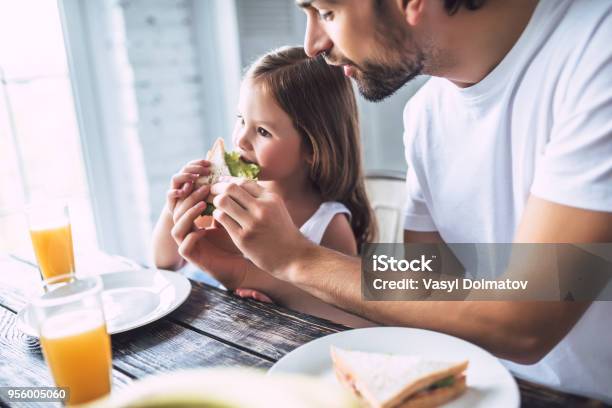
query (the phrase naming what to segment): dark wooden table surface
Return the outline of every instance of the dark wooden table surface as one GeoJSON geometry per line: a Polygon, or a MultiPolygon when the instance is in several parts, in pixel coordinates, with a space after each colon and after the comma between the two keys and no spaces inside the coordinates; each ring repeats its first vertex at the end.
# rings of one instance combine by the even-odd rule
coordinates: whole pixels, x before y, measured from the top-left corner
{"type": "MultiPolygon", "coordinates": [[[[166,318],[129,332],[112,336],[113,358],[113,387],[120,390],[134,380],[152,374],[186,368],[217,366],[245,366],[267,368],[293,349],[312,340],[347,328],[324,320],[275,306],[238,298],[221,290],[196,282],[192,282],[192,291],[186,302],[166,318]]],[[[15,325],[16,313],[26,305],[28,289],[40,282],[37,269],[32,262],[13,256],[0,254],[0,386],[53,386],[37,340],[22,333],[15,325]]],[[[548,389],[519,379],[522,407],[602,407],[603,403],[548,389]]],[[[119,270],[134,266],[115,257],[97,255],[88,261],[101,271],[119,270]]],[[[36,406],[21,403],[16,406],[36,406]]],[[[7,405],[7,401],[0,401],[0,405],[7,405]]]]}

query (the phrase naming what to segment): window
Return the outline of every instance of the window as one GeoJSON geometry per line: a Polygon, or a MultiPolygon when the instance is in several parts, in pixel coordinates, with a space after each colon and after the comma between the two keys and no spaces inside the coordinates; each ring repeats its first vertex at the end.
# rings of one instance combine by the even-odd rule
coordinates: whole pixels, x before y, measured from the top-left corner
{"type": "Polygon", "coordinates": [[[32,252],[23,208],[27,202],[49,199],[60,199],[66,201],[70,208],[72,228],[76,251],[97,246],[95,226],[91,208],[67,64],[64,42],[58,9],[55,1],[20,0],[22,1],[0,2],[0,252],[18,253],[31,258],[32,252]]]}

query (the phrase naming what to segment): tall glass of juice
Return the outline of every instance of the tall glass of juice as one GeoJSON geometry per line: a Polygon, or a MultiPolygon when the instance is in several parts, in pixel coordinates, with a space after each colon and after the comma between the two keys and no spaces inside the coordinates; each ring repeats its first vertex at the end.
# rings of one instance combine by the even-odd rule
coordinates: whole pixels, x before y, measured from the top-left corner
{"type": "Polygon", "coordinates": [[[101,296],[102,290],[102,282],[98,276],[76,276],[71,274],[57,276],[44,281],[45,293],[32,301],[41,344],[46,361],[56,385],[68,388],[68,405],[81,404],[101,398],[110,393],[112,361],[110,337],[107,332],[101,296]]]}
{"type": "Polygon", "coordinates": [[[33,247],[42,277],[46,279],[61,275],[74,273],[75,269],[72,234],[70,220],[67,206],[63,204],[32,205],[27,209],[27,213],[31,239],[33,247]]]}

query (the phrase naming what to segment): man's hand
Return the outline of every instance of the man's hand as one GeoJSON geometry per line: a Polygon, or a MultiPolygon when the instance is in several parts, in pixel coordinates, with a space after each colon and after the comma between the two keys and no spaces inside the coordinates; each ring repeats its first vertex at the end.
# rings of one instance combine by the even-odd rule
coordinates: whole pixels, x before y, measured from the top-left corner
{"type": "Polygon", "coordinates": [[[294,224],[281,198],[276,194],[267,191],[253,181],[238,179],[231,179],[231,181],[218,183],[212,186],[211,192],[215,196],[213,203],[216,208],[212,216],[227,230],[234,243],[255,265],[280,279],[289,280],[286,274],[293,259],[297,257],[312,244],[302,235],[294,224]]]}
{"type": "Polygon", "coordinates": [[[178,200],[173,212],[174,226],[171,230],[171,234],[177,245],[179,254],[185,259],[208,272],[228,288],[233,289],[240,287],[245,278],[249,263],[240,253],[227,247],[227,233],[222,228],[214,227],[199,230],[194,224],[195,219],[199,217],[206,207],[205,198],[209,195],[210,186],[202,186],[184,199],[178,200]]]}

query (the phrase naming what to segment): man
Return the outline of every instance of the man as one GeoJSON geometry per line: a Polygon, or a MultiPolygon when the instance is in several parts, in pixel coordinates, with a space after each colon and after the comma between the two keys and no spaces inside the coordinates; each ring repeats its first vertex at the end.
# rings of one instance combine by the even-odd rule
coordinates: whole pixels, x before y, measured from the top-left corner
{"type": "MultiPolygon", "coordinates": [[[[498,242],[561,243],[612,242],[612,46],[612,2],[603,0],[322,0],[296,0],[309,17],[304,47],[310,56],[323,55],[330,64],[343,65],[345,74],[355,80],[363,96],[374,101],[387,97],[419,73],[434,76],[407,104],[404,114],[408,199],[405,221],[405,242],[498,242]]],[[[517,375],[555,387],[612,402],[611,302],[364,302],[360,295],[360,260],[313,245],[298,233],[281,201],[254,183],[221,183],[212,187],[216,206],[215,219],[226,228],[235,244],[259,268],[316,296],[379,323],[433,329],[470,340],[504,359],[517,375]]],[[[196,204],[208,194],[206,190],[190,196],[176,207],[174,236],[184,257],[199,265],[230,268],[235,260],[225,257],[206,240],[207,231],[192,231],[192,221],[198,214],[196,204]]]]}

